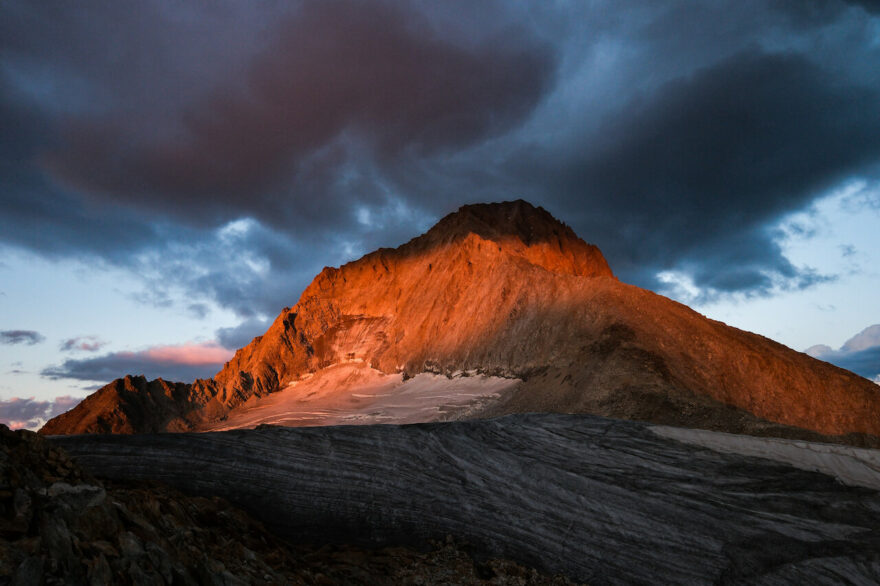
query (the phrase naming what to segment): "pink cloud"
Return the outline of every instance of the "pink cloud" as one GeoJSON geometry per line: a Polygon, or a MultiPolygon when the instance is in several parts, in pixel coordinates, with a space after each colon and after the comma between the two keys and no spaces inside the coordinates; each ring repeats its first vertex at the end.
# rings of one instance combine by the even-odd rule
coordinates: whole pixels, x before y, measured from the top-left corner
{"type": "Polygon", "coordinates": [[[76,406],[83,398],[66,395],[57,397],[51,400],[39,401],[32,397],[27,398],[15,397],[0,402],[0,423],[4,423],[11,429],[26,429],[35,430],[42,426],[47,420],[76,406]]]}
{"type": "Polygon", "coordinates": [[[234,355],[234,351],[224,348],[215,341],[199,343],[192,342],[176,345],[159,345],[136,351],[122,351],[86,358],[65,360],[62,365],[47,367],[40,372],[43,376],[54,379],[67,378],[92,381],[107,382],[128,374],[141,374],[150,378],[162,378],[166,380],[190,382],[197,378],[211,377],[234,355]]]}
{"type": "Polygon", "coordinates": [[[226,349],[214,342],[200,344],[190,343],[185,344],[153,347],[141,353],[146,357],[155,361],[175,364],[196,365],[206,365],[227,362],[234,354],[233,350],[226,349]]]}

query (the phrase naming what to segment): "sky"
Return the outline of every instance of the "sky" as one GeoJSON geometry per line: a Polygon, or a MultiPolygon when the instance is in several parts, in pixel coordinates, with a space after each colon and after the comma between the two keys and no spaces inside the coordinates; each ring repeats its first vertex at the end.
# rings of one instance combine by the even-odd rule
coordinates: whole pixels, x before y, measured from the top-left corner
{"type": "Polygon", "coordinates": [[[264,331],[283,306],[291,306],[319,269],[348,262],[380,246],[398,246],[464,204],[522,198],[542,206],[604,252],[619,279],[668,295],[710,317],[761,334],[880,382],[880,129],[880,2],[831,0],[641,1],[383,1],[225,2],[5,0],[0,15],[0,421],[33,428],[126,372],[186,381],[213,375],[236,349],[264,331]]]}

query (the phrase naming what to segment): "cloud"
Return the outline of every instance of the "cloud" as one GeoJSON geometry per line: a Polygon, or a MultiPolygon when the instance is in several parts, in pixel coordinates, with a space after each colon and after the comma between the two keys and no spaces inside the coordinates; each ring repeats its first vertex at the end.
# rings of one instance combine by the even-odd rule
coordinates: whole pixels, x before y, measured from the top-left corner
{"type": "Polygon", "coordinates": [[[151,348],[140,354],[151,360],[164,363],[186,365],[213,365],[224,362],[232,357],[232,352],[214,343],[205,344],[190,344],[170,346],[162,346],[151,348]]]}
{"type": "Polygon", "coordinates": [[[225,348],[235,350],[240,348],[250,343],[254,337],[264,334],[270,324],[268,321],[255,318],[251,318],[242,322],[236,326],[232,327],[227,327],[218,329],[215,334],[220,345],[225,348]]]}
{"type": "Polygon", "coordinates": [[[853,353],[865,350],[874,347],[880,346],[880,324],[875,324],[865,329],[845,342],[841,349],[842,352],[853,353]]]}
{"type": "Polygon", "coordinates": [[[208,378],[214,375],[234,353],[228,349],[224,348],[213,342],[165,346],[158,346],[135,352],[115,352],[92,358],[65,360],[61,365],[46,368],[41,372],[42,376],[53,379],[67,378],[81,380],[107,382],[128,374],[142,374],[150,379],[159,378],[175,381],[191,382],[197,378],[208,378]]]}
{"type": "Polygon", "coordinates": [[[562,194],[556,205],[587,238],[599,241],[618,271],[646,285],[658,271],[685,267],[697,287],[723,291],[769,291],[777,281],[790,281],[795,287],[807,286],[823,278],[791,263],[781,252],[774,226],[787,212],[805,207],[815,196],[854,172],[880,161],[880,120],[876,108],[880,95],[875,89],[841,81],[800,55],[748,50],[660,86],[652,95],[636,97],[608,118],[586,142],[536,153],[533,149],[516,160],[515,167],[524,170],[523,179],[535,185],[537,177],[556,177],[555,192],[562,194]]]}
{"type": "Polygon", "coordinates": [[[340,1],[305,1],[294,14],[282,15],[268,45],[248,63],[246,72],[180,108],[176,129],[157,137],[152,127],[135,127],[111,114],[67,117],[61,142],[47,157],[48,168],[60,181],[90,196],[178,215],[194,223],[252,214],[264,224],[308,230],[315,217],[325,226],[329,216],[338,216],[339,206],[356,198],[376,204],[378,195],[362,191],[354,198],[343,177],[367,157],[376,165],[409,152],[419,156],[458,149],[506,131],[531,111],[552,80],[555,60],[549,46],[516,31],[476,44],[456,43],[434,31],[424,17],[400,4],[340,1]]]}
{"type": "Polygon", "coordinates": [[[34,345],[42,342],[46,339],[42,335],[35,331],[29,330],[6,330],[4,331],[0,331],[0,344],[9,345],[23,344],[30,345],[34,345]]]}
{"type": "Polygon", "coordinates": [[[0,421],[13,429],[26,429],[35,430],[39,428],[48,420],[75,407],[82,399],[77,397],[69,396],[60,396],[50,401],[37,401],[34,397],[26,398],[15,397],[7,400],[0,401],[0,421]]]}
{"type": "Polygon", "coordinates": [[[819,345],[808,348],[805,352],[814,357],[831,363],[880,383],[880,323],[870,326],[846,341],[840,349],[835,350],[826,345],[819,345]]]}
{"type": "Polygon", "coordinates": [[[880,1],[876,0],[845,0],[850,4],[863,8],[864,10],[873,14],[880,14],[880,1]]]}
{"type": "Polygon", "coordinates": [[[602,248],[617,274],[629,282],[662,290],[659,274],[680,274],[697,290],[697,298],[731,293],[757,295],[810,286],[832,277],[789,262],[780,246],[779,222],[850,176],[877,177],[880,152],[876,33],[866,11],[843,2],[652,2],[556,4],[496,2],[409,3],[344,1],[259,4],[259,8],[222,2],[194,8],[147,0],[132,9],[104,3],[10,1],[0,24],[0,206],[0,244],[30,249],[48,257],[123,268],[143,279],[142,302],[166,305],[201,316],[213,301],[247,319],[270,315],[290,304],[323,264],[339,264],[379,246],[398,245],[463,203],[523,197],[543,206],[602,248]]]}
{"type": "Polygon", "coordinates": [[[96,352],[106,345],[106,342],[102,341],[95,336],[80,336],[65,340],[60,344],[59,349],[63,351],[77,351],[96,352]]]}

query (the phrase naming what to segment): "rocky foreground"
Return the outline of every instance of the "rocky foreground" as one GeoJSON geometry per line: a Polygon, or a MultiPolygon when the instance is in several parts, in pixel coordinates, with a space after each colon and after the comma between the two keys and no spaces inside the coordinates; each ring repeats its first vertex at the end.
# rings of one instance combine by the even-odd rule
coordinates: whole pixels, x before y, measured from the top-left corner
{"type": "Polygon", "coordinates": [[[0,584],[30,586],[42,584],[91,585],[126,584],[210,584],[214,585],[291,584],[529,584],[565,585],[573,583],[561,577],[549,577],[509,561],[483,558],[477,561],[460,545],[447,538],[418,551],[404,546],[374,549],[345,545],[315,543],[293,545],[269,532],[258,522],[220,497],[190,497],[170,488],[150,483],[101,482],[72,461],[63,450],[33,433],[0,427],[0,584]]]}
{"type": "MultiPolygon", "coordinates": [[[[191,494],[221,496],[248,511],[279,536],[312,543],[353,543],[375,547],[404,544],[423,548],[451,533],[468,543],[476,560],[498,557],[595,584],[804,584],[877,583],[880,579],[880,493],[863,486],[848,486],[832,476],[799,469],[785,463],[735,453],[736,444],[726,454],[672,439],[670,431],[643,424],[583,415],[513,415],[491,420],[392,426],[301,428],[267,427],[218,433],[56,437],[52,441],[68,450],[81,465],[104,478],[162,482],[191,494]]],[[[872,451],[849,454],[864,468],[846,478],[850,485],[877,481],[872,451]]],[[[819,453],[826,465],[846,456],[796,441],[783,457],[797,461],[797,449],[819,453]]],[[[762,452],[771,457],[778,449],[771,446],[762,452]]]]}

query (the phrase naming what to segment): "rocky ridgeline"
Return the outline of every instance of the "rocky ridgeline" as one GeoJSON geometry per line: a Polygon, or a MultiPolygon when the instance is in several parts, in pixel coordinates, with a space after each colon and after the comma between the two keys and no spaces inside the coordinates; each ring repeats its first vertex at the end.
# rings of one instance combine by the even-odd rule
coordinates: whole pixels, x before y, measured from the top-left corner
{"type": "Polygon", "coordinates": [[[262,525],[221,498],[189,497],[164,486],[102,483],[74,463],[61,448],[29,431],[12,431],[0,424],[0,584],[24,585],[53,584],[212,584],[223,585],[268,584],[570,584],[566,579],[547,577],[509,561],[491,560],[477,564],[463,548],[450,541],[436,544],[426,553],[403,548],[366,549],[349,546],[292,545],[267,532],[262,525]]]}

